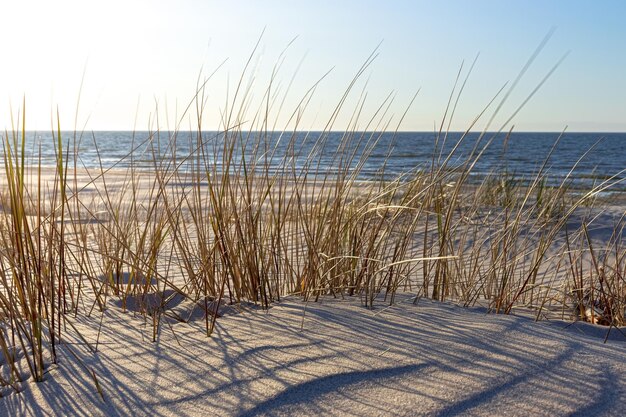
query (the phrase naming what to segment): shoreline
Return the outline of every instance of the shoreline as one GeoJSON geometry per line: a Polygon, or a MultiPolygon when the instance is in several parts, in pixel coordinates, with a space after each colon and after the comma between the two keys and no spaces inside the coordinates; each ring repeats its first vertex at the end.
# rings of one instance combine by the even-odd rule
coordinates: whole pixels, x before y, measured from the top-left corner
{"type": "Polygon", "coordinates": [[[557,189],[504,188],[450,183],[449,178],[424,175],[406,183],[364,182],[349,176],[321,173],[318,182],[268,176],[218,176],[212,185],[172,171],[169,182],[149,171],[114,169],[99,178],[100,170],[67,171],[66,198],[55,184],[56,168],[30,166],[23,184],[14,177],[10,194],[3,177],[0,234],[5,245],[0,285],[8,302],[0,305],[13,321],[0,323],[7,351],[0,377],[9,382],[15,373],[26,381],[3,385],[0,412],[23,414],[123,415],[140,410],[147,415],[309,415],[323,413],[380,415],[380,403],[401,415],[414,415],[417,407],[425,414],[470,413],[484,415],[505,410],[514,416],[540,412],[569,413],[606,403],[608,415],[623,400],[626,384],[623,357],[626,348],[619,274],[626,202],[601,196],[577,207],[557,189]],[[607,385],[598,368],[614,378],[611,402],[597,393],[607,385]],[[566,403],[560,395],[542,389],[565,385],[577,401],[566,403]],[[7,344],[9,329],[32,343],[23,347],[7,344]],[[601,357],[591,364],[576,360],[587,352],[601,357]],[[525,398],[503,408],[502,397],[525,398]],[[540,396],[544,402],[540,409],[527,402],[540,396]],[[563,318],[580,319],[570,326],[558,319],[563,318]],[[33,371],[40,371],[42,382],[33,382],[33,371]],[[545,370],[558,374],[559,382],[552,381],[545,370]],[[29,315],[41,299],[38,316],[29,315]],[[600,334],[611,336],[606,345],[600,334]],[[541,323],[528,320],[532,313],[541,323]]]}

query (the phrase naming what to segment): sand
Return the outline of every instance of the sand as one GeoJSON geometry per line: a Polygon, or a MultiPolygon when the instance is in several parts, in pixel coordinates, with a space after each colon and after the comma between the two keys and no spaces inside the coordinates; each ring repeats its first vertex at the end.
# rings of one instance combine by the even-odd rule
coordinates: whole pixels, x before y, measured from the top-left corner
{"type": "MultiPolygon", "coordinates": [[[[626,405],[626,336],[615,330],[604,344],[607,329],[580,322],[572,325],[559,321],[535,322],[527,317],[486,314],[485,310],[465,308],[421,299],[416,306],[409,295],[402,295],[394,306],[370,310],[363,307],[358,298],[340,299],[324,298],[318,303],[305,304],[295,297],[287,297],[265,312],[251,307],[225,307],[214,336],[208,339],[202,330],[203,320],[181,323],[165,318],[157,342],[151,342],[152,326],[140,316],[113,306],[106,311],[96,353],[91,353],[83,341],[68,339],[59,349],[58,365],[52,365],[43,383],[27,382],[22,392],[0,398],[0,416],[186,416],[327,415],[350,416],[423,415],[511,415],[621,415],[626,405]],[[103,400],[86,368],[94,372],[102,390],[103,400]],[[79,356],[82,366],[72,356],[79,356]]],[[[86,341],[95,349],[99,317],[79,318],[73,322],[83,333],[86,341]]]]}
{"type": "MultiPolygon", "coordinates": [[[[340,416],[447,415],[523,416],[534,415],[622,415],[626,405],[626,329],[612,331],[605,343],[607,328],[579,322],[573,324],[557,320],[535,322],[526,316],[487,314],[483,308],[466,308],[420,299],[416,306],[411,294],[399,294],[395,305],[386,308],[381,299],[374,310],[364,308],[358,296],[346,299],[322,298],[320,302],[304,304],[298,297],[285,297],[265,312],[253,306],[224,306],[213,337],[206,336],[201,312],[191,310],[186,302],[175,299],[169,310],[191,319],[187,323],[163,316],[157,340],[152,342],[152,319],[132,311],[123,311],[119,302],[112,300],[103,315],[67,317],[83,337],[68,325],[58,348],[58,363],[50,366],[44,382],[26,381],[19,392],[0,397],[0,416],[177,416],[336,415],[340,416]]],[[[623,213],[623,205],[619,204],[590,230],[601,242],[609,239],[615,219],[623,213]]],[[[122,172],[110,176],[109,187],[119,188],[123,182],[122,172]]],[[[96,184],[81,190],[82,194],[96,193],[96,184]]],[[[77,183],[86,183],[89,177],[83,174],[77,183]]]]}

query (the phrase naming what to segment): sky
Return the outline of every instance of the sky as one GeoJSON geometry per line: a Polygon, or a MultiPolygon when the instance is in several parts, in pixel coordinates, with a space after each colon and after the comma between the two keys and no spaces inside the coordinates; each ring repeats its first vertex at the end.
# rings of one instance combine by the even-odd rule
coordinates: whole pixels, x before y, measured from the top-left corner
{"type": "Polygon", "coordinates": [[[225,124],[256,128],[315,130],[329,128],[336,130],[376,128],[427,131],[449,126],[451,130],[510,129],[528,131],[626,131],[626,24],[626,1],[535,0],[359,1],[149,0],[24,0],[0,2],[0,42],[3,58],[0,73],[0,127],[10,130],[25,113],[27,130],[49,130],[58,118],[64,130],[101,130],[197,129],[199,119],[206,130],[223,129],[225,124]],[[463,88],[452,118],[446,108],[460,70],[457,93],[477,55],[477,60],[463,88]],[[516,77],[551,30],[552,36],[517,83],[516,77]],[[357,78],[359,70],[373,52],[376,57],[357,78]],[[568,55],[543,84],[542,80],[566,53],[568,55]],[[478,121],[473,122],[497,94],[497,98],[478,121]],[[203,103],[200,116],[196,99],[203,103]]]}

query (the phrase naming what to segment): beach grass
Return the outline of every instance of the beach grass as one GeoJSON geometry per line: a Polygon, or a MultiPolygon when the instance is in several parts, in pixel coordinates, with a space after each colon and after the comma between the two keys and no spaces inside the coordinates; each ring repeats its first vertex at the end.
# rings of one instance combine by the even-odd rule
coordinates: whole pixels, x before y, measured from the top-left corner
{"type": "MultiPolygon", "coordinates": [[[[12,129],[2,135],[5,179],[0,200],[0,348],[3,364],[0,385],[7,390],[18,390],[24,379],[44,380],[48,364],[56,362],[56,350],[66,331],[74,331],[72,319],[80,315],[101,315],[114,304],[144,319],[152,329],[152,342],[169,320],[188,321],[179,306],[189,305],[188,314],[201,313],[206,335],[211,337],[223,306],[250,303],[266,308],[288,294],[313,302],[322,296],[361,297],[364,307],[393,303],[396,293],[410,292],[418,296],[470,306],[483,305],[495,313],[530,312],[534,317],[586,321],[618,329],[626,324],[626,249],[624,245],[625,212],[612,220],[610,238],[598,241],[592,230],[609,209],[602,196],[620,181],[621,172],[583,190],[571,188],[576,166],[555,185],[549,176],[549,154],[531,178],[518,178],[504,164],[479,181],[472,176],[477,162],[503,128],[490,132],[490,121],[469,155],[459,162],[456,151],[479,120],[499,113],[511,90],[500,90],[482,110],[448,154],[442,153],[455,108],[470,74],[456,80],[440,129],[433,134],[436,145],[429,166],[390,179],[382,166],[379,175],[364,181],[360,173],[384,132],[397,132],[403,119],[391,126],[387,100],[379,104],[371,118],[362,120],[366,94],[361,95],[341,139],[328,156],[329,138],[339,113],[377,53],[369,57],[339,100],[323,131],[304,138],[313,142],[311,154],[301,155],[299,119],[315,89],[307,90],[282,131],[276,128],[277,112],[282,111],[279,96],[272,91],[278,69],[272,76],[257,109],[246,86],[250,61],[243,71],[232,98],[223,110],[223,122],[217,134],[206,134],[202,125],[207,83],[200,83],[183,117],[195,110],[196,125],[186,137],[178,130],[152,129],[145,143],[150,151],[150,168],[138,169],[132,149],[126,157],[129,168],[83,168],[77,143],[80,132],[69,135],[61,130],[58,116],[55,129],[56,167],[42,167],[40,150],[27,158],[25,104],[12,129]],[[178,155],[177,142],[190,137],[189,154],[178,155]],[[278,152],[276,134],[285,145],[286,152],[278,152]]],[[[534,89],[511,117],[536,93],[534,89]]],[[[97,150],[98,137],[90,138],[97,150]]]]}

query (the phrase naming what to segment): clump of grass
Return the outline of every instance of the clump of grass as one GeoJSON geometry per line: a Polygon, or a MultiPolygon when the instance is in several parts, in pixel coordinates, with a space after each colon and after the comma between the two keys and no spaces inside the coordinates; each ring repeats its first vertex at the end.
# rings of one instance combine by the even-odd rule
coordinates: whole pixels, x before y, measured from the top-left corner
{"type": "Polygon", "coordinates": [[[0,384],[19,389],[19,384],[25,377],[17,358],[23,358],[30,375],[37,381],[43,381],[46,367],[56,360],[56,347],[61,337],[62,315],[74,301],[72,290],[68,284],[64,235],[64,219],[67,210],[66,173],[63,161],[63,141],[58,130],[56,148],[58,162],[54,176],[52,189],[44,189],[41,183],[41,166],[35,166],[34,174],[26,161],[26,139],[25,118],[23,114],[16,124],[22,128],[3,133],[4,166],[7,194],[2,195],[2,219],[0,223],[0,241],[2,245],[0,256],[0,351],[8,369],[0,378],[0,384]]]}
{"type": "Polygon", "coordinates": [[[266,308],[287,294],[313,301],[324,295],[339,297],[359,296],[370,309],[379,299],[392,304],[397,291],[411,291],[420,296],[467,305],[484,304],[493,312],[508,314],[521,307],[535,311],[538,318],[559,309],[581,319],[614,327],[623,325],[626,300],[623,217],[614,226],[612,238],[599,247],[584,224],[572,231],[568,222],[579,210],[601,211],[598,195],[620,181],[618,174],[592,186],[586,193],[572,194],[570,184],[578,164],[559,183],[548,179],[549,154],[530,179],[513,175],[505,164],[480,181],[473,180],[474,168],[506,125],[493,133],[487,132],[510,90],[493,109],[503,90],[498,91],[446,155],[442,149],[451,136],[448,130],[471,69],[461,83],[461,69],[439,130],[433,133],[434,149],[429,165],[390,179],[385,173],[385,162],[376,176],[363,180],[363,169],[385,133],[394,135],[404,119],[392,126],[388,111],[392,98],[384,99],[369,118],[363,116],[368,96],[361,94],[346,130],[334,143],[336,118],[376,54],[368,58],[339,100],[323,132],[305,132],[299,123],[315,88],[305,92],[282,130],[276,127],[283,101],[275,89],[278,64],[256,108],[245,81],[250,69],[246,66],[225,109],[219,131],[210,134],[201,126],[206,103],[206,81],[200,83],[182,118],[195,118],[196,125],[185,134],[177,127],[166,132],[152,126],[145,141],[134,142],[125,160],[129,168],[80,166],[79,134],[67,135],[55,128],[56,165],[48,182],[40,159],[26,159],[26,130],[23,115],[20,128],[2,135],[6,181],[1,195],[0,238],[0,349],[9,367],[0,377],[0,385],[17,389],[25,376],[18,359],[23,356],[29,373],[37,381],[43,380],[47,363],[54,362],[65,324],[71,327],[70,315],[102,314],[113,303],[150,321],[154,341],[164,320],[187,320],[170,309],[182,301],[201,311],[206,335],[211,335],[223,304],[254,303],[266,308]],[[494,114],[467,155],[457,155],[470,132],[489,110],[494,114]],[[150,167],[140,170],[135,160],[138,148],[150,154],[150,167]],[[310,153],[303,154],[303,143],[310,144],[310,153]]]}
{"type": "Polygon", "coordinates": [[[568,291],[574,307],[574,314],[578,319],[596,324],[614,327],[626,326],[626,282],[624,278],[624,267],[625,255],[623,238],[626,225],[623,215],[615,224],[613,232],[609,239],[598,246],[590,236],[587,222],[582,222],[582,230],[573,238],[574,242],[567,241],[568,249],[568,291]],[[589,268],[584,268],[587,263],[589,268]]]}

